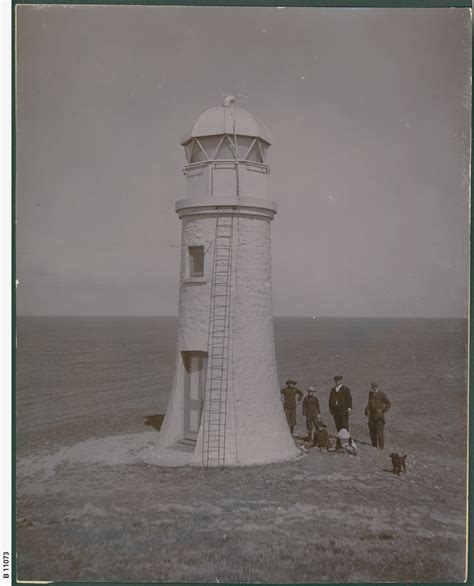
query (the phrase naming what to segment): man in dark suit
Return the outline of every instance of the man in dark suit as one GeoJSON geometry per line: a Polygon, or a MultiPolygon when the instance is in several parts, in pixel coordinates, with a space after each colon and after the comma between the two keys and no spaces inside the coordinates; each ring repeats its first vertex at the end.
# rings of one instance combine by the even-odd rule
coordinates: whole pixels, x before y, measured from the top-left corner
{"type": "Polygon", "coordinates": [[[331,389],[329,397],[329,412],[333,415],[337,432],[339,432],[342,428],[349,429],[349,415],[352,410],[352,398],[350,389],[341,383],[343,376],[334,376],[335,386],[331,389]]]}
{"type": "Polygon", "coordinates": [[[368,404],[365,410],[365,414],[368,418],[368,422],[369,430],[372,446],[382,449],[384,448],[384,437],[385,415],[391,405],[390,401],[384,393],[379,389],[379,385],[375,383],[371,384],[372,389],[369,393],[368,404]]]}

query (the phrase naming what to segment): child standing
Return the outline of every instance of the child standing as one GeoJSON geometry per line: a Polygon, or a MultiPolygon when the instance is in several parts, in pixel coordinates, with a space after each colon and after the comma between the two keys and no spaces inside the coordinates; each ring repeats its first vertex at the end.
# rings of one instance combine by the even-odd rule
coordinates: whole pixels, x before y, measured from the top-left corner
{"type": "Polygon", "coordinates": [[[320,412],[319,400],[315,395],[316,389],[310,385],[307,389],[307,396],[304,398],[302,408],[303,416],[307,417],[306,418],[307,436],[306,440],[312,442],[313,425],[316,429],[318,421],[320,412]]]}

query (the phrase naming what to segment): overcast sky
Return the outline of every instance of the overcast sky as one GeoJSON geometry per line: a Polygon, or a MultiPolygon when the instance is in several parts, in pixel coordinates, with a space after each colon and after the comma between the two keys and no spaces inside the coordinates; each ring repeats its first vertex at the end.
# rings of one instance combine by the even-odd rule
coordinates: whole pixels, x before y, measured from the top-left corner
{"type": "Polygon", "coordinates": [[[101,7],[19,6],[18,10],[17,81],[17,228],[18,312],[32,314],[124,314],[175,315],[178,309],[179,248],[181,227],[173,204],[185,194],[184,153],[179,140],[203,111],[221,103],[223,93],[245,93],[239,104],[261,119],[271,132],[269,195],[280,207],[272,226],[274,315],[365,316],[464,316],[467,312],[468,271],[471,23],[468,9],[370,9],[174,7],[101,7]]]}

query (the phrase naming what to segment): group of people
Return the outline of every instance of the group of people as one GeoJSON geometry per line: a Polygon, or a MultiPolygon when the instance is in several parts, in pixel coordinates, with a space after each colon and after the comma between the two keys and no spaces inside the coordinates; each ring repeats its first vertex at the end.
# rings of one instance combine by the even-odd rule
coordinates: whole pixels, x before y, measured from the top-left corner
{"type": "MultiPolygon", "coordinates": [[[[307,394],[304,398],[301,390],[297,388],[297,382],[289,378],[280,393],[287,421],[292,435],[296,424],[296,411],[297,401],[302,401],[302,413],[306,420],[307,435],[305,439],[320,448],[330,448],[329,434],[325,424],[321,417],[320,404],[314,387],[310,386],[306,389],[307,394]]],[[[329,410],[334,419],[337,436],[336,448],[344,448],[351,454],[358,450],[349,432],[349,417],[352,411],[352,397],[350,389],[342,384],[343,376],[334,376],[335,385],[331,388],[329,396],[329,410]]],[[[384,437],[385,415],[392,404],[377,383],[372,383],[368,398],[368,402],[364,412],[368,419],[369,432],[372,446],[384,449],[384,437]]]]}

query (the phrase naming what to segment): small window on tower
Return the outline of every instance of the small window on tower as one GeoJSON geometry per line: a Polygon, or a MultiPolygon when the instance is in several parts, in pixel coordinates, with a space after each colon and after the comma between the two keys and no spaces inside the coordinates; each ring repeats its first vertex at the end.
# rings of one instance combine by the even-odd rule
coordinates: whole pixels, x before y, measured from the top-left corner
{"type": "Polygon", "coordinates": [[[189,275],[191,278],[196,277],[204,277],[204,246],[189,246],[188,249],[189,250],[190,268],[189,275]]]}

